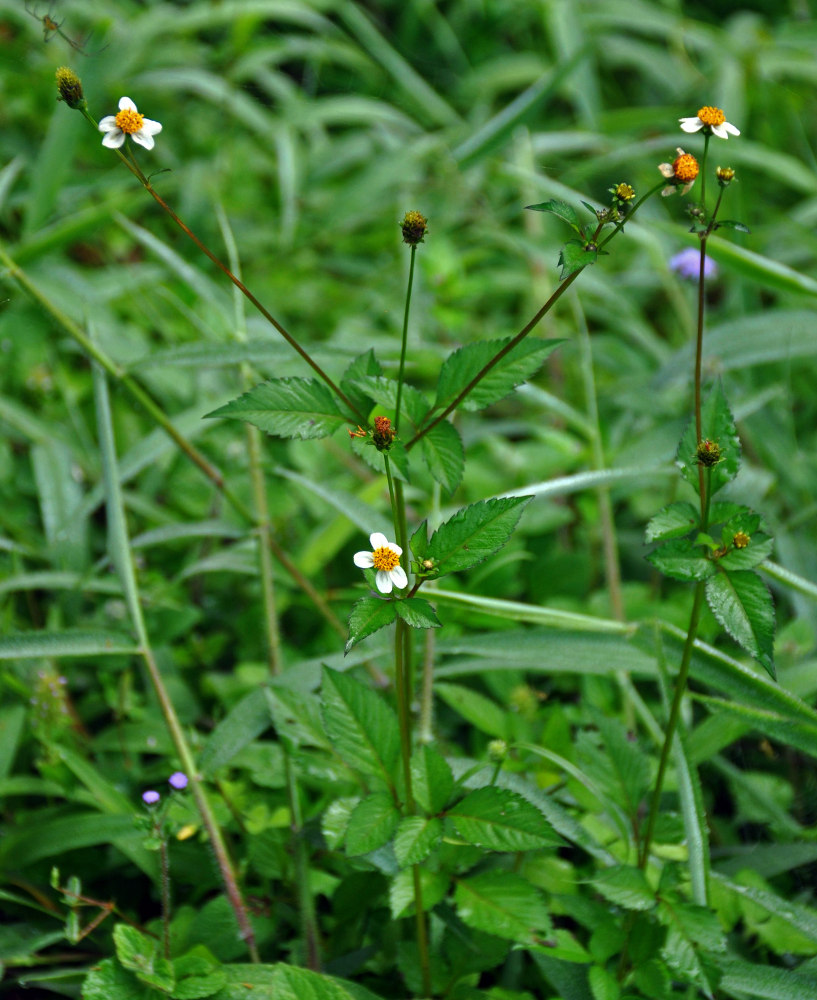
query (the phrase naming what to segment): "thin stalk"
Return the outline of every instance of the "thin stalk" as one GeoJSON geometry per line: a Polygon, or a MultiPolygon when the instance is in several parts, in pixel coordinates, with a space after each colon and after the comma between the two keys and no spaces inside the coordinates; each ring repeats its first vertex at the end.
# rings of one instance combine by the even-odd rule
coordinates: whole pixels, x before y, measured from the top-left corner
{"type": "Polygon", "coordinates": [[[298,908],[301,919],[306,951],[306,966],[313,971],[321,971],[321,947],[315,906],[310,884],[307,848],[303,836],[303,820],[298,786],[291,759],[285,754],[285,771],[291,815],[291,827],[295,866],[295,882],[298,899],[298,908]]]}
{"type": "Polygon", "coordinates": [[[400,361],[398,375],[398,384],[395,413],[394,430],[398,430],[401,417],[401,404],[403,388],[407,347],[407,336],[415,263],[416,245],[411,245],[410,250],[410,264],[405,302],[402,332],[400,361]]]}
{"type": "MultiPolygon", "coordinates": [[[[0,243],[0,259],[10,274],[81,348],[93,359],[120,385],[129,393],[132,397],[165,432],[183,453],[213,484],[242,518],[252,525],[256,520],[249,508],[227,484],[221,472],[190,442],[177,430],[168,416],[136,379],[131,376],[115,362],[72,320],[58,309],[6,252],[0,243]]],[[[345,639],[346,630],[325,600],[291,560],[271,534],[268,542],[274,556],[313,603],[319,612],[338,635],[345,639]]]]}
{"type": "MultiPolygon", "coordinates": [[[[193,232],[154,189],[149,178],[143,172],[135,159],[129,144],[125,153],[120,149],[116,151],[121,161],[137,178],[146,190],[182,231],[186,234],[202,253],[206,255],[255,307],[260,313],[315,372],[337,397],[359,421],[365,422],[365,418],[353,403],[322,368],[243,283],[193,232]]],[[[97,129],[97,123],[87,110],[82,115],[97,129]]]]}
{"type": "MultiPolygon", "coordinates": [[[[434,427],[448,416],[470,393],[489,372],[532,331],[578,277],[585,268],[581,267],[561,283],[531,320],[484,366],[445,409],[420,429],[406,445],[408,451],[434,427]]],[[[646,193],[633,207],[629,212],[598,245],[599,251],[608,244],[622,229],[646,200],[664,186],[663,181],[646,193]]]]}
{"type": "Polygon", "coordinates": [[[658,813],[665,774],[671,751],[673,741],[679,720],[681,707],[686,686],[704,595],[704,582],[698,582],[696,586],[687,634],[683,649],[681,663],[675,686],[675,691],[666,728],[658,772],[651,799],[646,827],[639,860],[639,867],[646,868],[658,813]]]}
{"type": "Polygon", "coordinates": [[[169,866],[168,845],[164,836],[160,834],[160,852],[162,915],[162,934],[163,952],[165,959],[170,959],[170,881],[169,866]]]}

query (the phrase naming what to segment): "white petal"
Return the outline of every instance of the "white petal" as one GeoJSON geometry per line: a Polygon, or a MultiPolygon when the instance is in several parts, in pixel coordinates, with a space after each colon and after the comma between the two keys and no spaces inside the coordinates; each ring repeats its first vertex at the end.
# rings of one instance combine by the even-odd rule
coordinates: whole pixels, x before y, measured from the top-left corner
{"type": "Polygon", "coordinates": [[[662,176],[669,179],[674,177],[674,169],[672,164],[667,163],[659,164],[658,168],[662,176]]]}
{"type": "Polygon", "coordinates": [[[731,134],[736,136],[740,135],[740,130],[730,123],[724,122],[722,126],[725,131],[731,134]]]}
{"type": "Polygon", "coordinates": [[[387,542],[386,547],[390,550],[394,552],[397,556],[401,556],[403,551],[401,547],[395,543],[391,542],[387,542]]]}
{"type": "Polygon", "coordinates": [[[712,125],[711,128],[712,133],[716,136],[723,139],[728,139],[728,134],[725,128],[725,123],[720,125],[712,125]]]}
{"type": "Polygon", "coordinates": [[[370,543],[373,550],[389,546],[389,542],[385,535],[379,532],[375,532],[370,535],[370,543]]]}
{"type": "Polygon", "coordinates": [[[117,128],[116,121],[116,117],[112,115],[109,115],[100,120],[98,127],[100,131],[110,131],[117,128]]]}
{"type": "Polygon", "coordinates": [[[162,125],[157,121],[144,118],[141,131],[145,132],[150,135],[155,135],[162,131],[162,125]]]}
{"type": "Polygon", "coordinates": [[[155,143],[153,136],[141,129],[137,132],[132,134],[132,140],[149,150],[153,148],[155,143]]]}
{"type": "Polygon", "coordinates": [[[693,133],[699,131],[703,126],[703,122],[697,117],[690,118],[685,118],[679,119],[682,131],[689,133],[693,133]]]}
{"type": "Polygon", "coordinates": [[[137,108],[133,101],[127,97],[122,97],[118,103],[119,110],[123,110],[127,109],[136,112],[137,108]]]}
{"type": "Polygon", "coordinates": [[[395,587],[402,589],[407,585],[408,581],[405,571],[401,566],[397,566],[390,571],[391,580],[395,587]]]}
{"type": "Polygon", "coordinates": [[[372,568],[374,564],[372,553],[367,551],[360,551],[354,555],[353,560],[355,565],[360,568],[372,568]]]}
{"type": "Polygon", "coordinates": [[[384,594],[388,594],[392,592],[393,587],[391,578],[389,573],[384,571],[377,571],[376,576],[376,585],[379,591],[384,594]]]}
{"type": "Polygon", "coordinates": [[[110,148],[118,148],[122,146],[125,140],[125,133],[118,129],[115,131],[110,131],[103,137],[102,142],[103,146],[110,148]]]}
{"type": "Polygon", "coordinates": [[[661,197],[667,197],[675,193],[676,189],[675,186],[668,186],[663,188],[661,192],[661,197]]]}

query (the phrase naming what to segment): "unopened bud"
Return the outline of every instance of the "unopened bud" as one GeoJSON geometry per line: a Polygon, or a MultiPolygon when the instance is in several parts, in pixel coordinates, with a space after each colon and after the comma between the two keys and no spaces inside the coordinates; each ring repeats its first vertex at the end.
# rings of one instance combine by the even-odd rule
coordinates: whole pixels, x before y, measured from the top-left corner
{"type": "Polygon", "coordinates": [[[719,184],[723,187],[728,186],[735,177],[735,170],[730,167],[722,167],[718,166],[716,170],[716,176],[719,184]]]}
{"type": "Polygon", "coordinates": [[[427,230],[427,219],[418,211],[409,211],[405,215],[401,223],[401,227],[403,242],[411,246],[415,246],[423,241],[427,230]]]}
{"type": "Polygon", "coordinates": [[[722,455],[720,447],[717,443],[707,439],[700,442],[696,451],[696,459],[698,464],[707,467],[713,467],[719,463],[722,459],[722,455]]]}
{"type": "Polygon", "coordinates": [[[495,739],[489,742],[487,750],[489,758],[495,763],[501,763],[508,757],[508,746],[505,740],[499,739],[495,739]]]}
{"type": "Polygon", "coordinates": [[[59,95],[58,99],[65,102],[71,109],[81,109],[85,107],[85,100],[81,81],[77,74],[69,68],[64,66],[58,68],[56,72],[56,79],[59,95]]]}

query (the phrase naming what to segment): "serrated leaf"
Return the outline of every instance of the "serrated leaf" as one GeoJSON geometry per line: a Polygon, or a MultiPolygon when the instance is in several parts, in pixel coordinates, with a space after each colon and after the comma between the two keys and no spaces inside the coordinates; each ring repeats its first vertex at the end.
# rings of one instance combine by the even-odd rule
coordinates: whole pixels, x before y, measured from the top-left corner
{"type": "Polygon", "coordinates": [[[375,355],[373,348],[355,358],[347,368],[342,377],[340,387],[355,406],[364,414],[368,413],[374,402],[372,398],[366,391],[355,384],[356,380],[371,376],[377,377],[383,374],[382,368],[375,355]]]}
{"type": "Polygon", "coordinates": [[[215,994],[225,985],[226,977],[220,963],[204,945],[198,945],[172,962],[176,983],[171,995],[174,1000],[202,1000],[215,994]]]}
{"type": "Polygon", "coordinates": [[[396,602],[367,596],[362,598],[355,603],[352,608],[349,621],[349,637],[343,649],[346,655],[358,642],[381,629],[393,623],[397,618],[396,602]]]}
{"type": "Polygon", "coordinates": [[[594,1000],[619,1000],[620,994],[619,984],[615,976],[606,969],[600,966],[594,966],[589,969],[588,978],[594,1000]]]}
{"type": "MultiPolygon", "coordinates": [[[[412,868],[406,868],[398,873],[392,880],[389,890],[389,901],[392,917],[396,919],[407,916],[414,912],[415,903],[413,873],[412,868]]],[[[431,871],[424,867],[420,867],[419,874],[422,892],[423,909],[427,912],[444,899],[448,891],[449,877],[446,873],[431,871]]]]}
{"type": "Polygon", "coordinates": [[[400,814],[395,805],[392,796],[384,792],[376,792],[363,799],[354,809],[349,817],[345,837],[346,852],[350,857],[370,853],[389,842],[400,821],[400,814]]]}
{"type": "Polygon", "coordinates": [[[733,548],[724,556],[718,560],[719,565],[731,572],[738,570],[750,570],[764,562],[770,557],[774,548],[774,539],[760,531],[750,536],[749,544],[743,548],[733,548]]]}
{"type": "Polygon", "coordinates": [[[428,813],[435,814],[441,811],[446,805],[454,787],[454,780],[450,765],[434,746],[426,744],[417,749],[412,756],[410,766],[414,796],[419,805],[428,813]]]}
{"type": "Polygon", "coordinates": [[[393,602],[398,616],[410,626],[419,629],[425,629],[441,627],[441,623],[437,617],[433,607],[428,601],[422,598],[414,597],[393,602]]]}
{"type": "Polygon", "coordinates": [[[238,419],[252,424],[271,435],[287,438],[308,439],[328,436],[341,427],[348,426],[351,418],[341,412],[330,390],[322,383],[314,379],[298,377],[285,377],[264,382],[205,416],[238,419]]]}
{"type": "Polygon", "coordinates": [[[756,573],[749,571],[728,572],[723,570],[706,582],[706,596],[709,606],[716,618],[726,630],[747,652],[761,663],[774,680],[776,676],[773,660],[773,647],[775,627],[775,614],[772,598],[764,583],[756,573]]]}
{"type": "Polygon", "coordinates": [[[687,539],[676,539],[664,543],[646,556],[647,560],[666,576],[683,581],[698,581],[707,579],[717,572],[715,561],[704,557],[702,547],[687,539]]]}
{"type": "MultiPolygon", "coordinates": [[[[558,340],[544,340],[528,337],[518,344],[500,359],[497,363],[477,384],[459,405],[468,410],[478,410],[498,401],[535,373],[549,354],[564,341],[558,340]]],[[[441,369],[434,409],[442,409],[449,405],[470,383],[485,366],[511,341],[509,337],[492,341],[479,341],[460,348],[447,358],[441,369]]]]}
{"type": "MultiPolygon", "coordinates": [[[[712,495],[736,476],[740,465],[740,445],[733,418],[720,383],[717,383],[703,404],[701,416],[702,439],[717,443],[721,450],[721,461],[709,471],[712,495]]],[[[698,466],[696,456],[698,444],[694,418],[688,425],[681,439],[676,460],[681,473],[697,492],[699,487],[698,466]]]]}
{"type": "Polygon", "coordinates": [[[139,982],[133,974],[122,967],[113,959],[104,959],[90,969],[82,985],[82,1000],[153,1000],[158,994],[148,986],[139,982]]]}
{"type": "Polygon", "coordinates": [[[551,200],[533,205],[526,206],[526,209],[553,214],[564,221],[579,233],[583,232],[576,211],[567,203],[557,199],[549,199],[551,200]]]}
{"type": "Polygon", "coordinates": [[[776,967],[751,963],[735,959],[731,959],[721,965],[723,976],[719,984],[721,991],[726,991],[731,997],[736,995],[750,997],[754,1000],[808,1000],[817,995],[817,976],[804,974],[795,969],[776,967]]]}
{"type": "Polygon", "coordinates": [[[159,941],[148,937],[136,929],[124,924],[117,924],[114,929],[114,941],[118,960],[124,968],[133,972],[140,981],[165,992],[171,992],[175,984],[173,965],[159,954],[159,941]]]}
{"type": "Polygon", "coordinates": [[[598,255],[598,249],[586,249],[586,245],[583,241],[571,240],[566,243],[560,252],[557,265],[561,268],[560,281],[563,281],[574,273],[596,262],[598,255]]]}
{"type": "Polygon", "coordinates": [[[394,839],[394,849],[397,860],[401,868],[416,864],[424,860],[439,843],[442,836],[442,822],[436,817],[429,818],[417,816],[410,816],[402,820],[394,839]]]}
{"type": "Polygon", "coordinates": [[[390,787],[391,773],[399,754],[399,727],[395,712],[375,692],[348,675],[324,667],[321,702],[322,716],[325,728],[334,749],[350,767],[359,772],[376,777],[390,787]]]}
{"type": "Polygon", "coordinates": [[[643,911],[652,909],[656,903],[656,897],[641,869],[628,866],[616,866],[606,870],[599,876],[590,882],[604,898],[628,910],[643,911]]]}
{"type": "Polygon", "coordinates": [[[541,812],[529,801],[511,790],[494,786],[488,786],[473,791],[448,811],[447,816],[460,836],[467,842],[486,849],[510,852],[522,851],[560,844],[561,840],[554,832],[541,812]]]}
{"type": "Polygon", "coordinates": [[[430,474],[449,494],[453,493],[461,481],[464,469],[464,450],[461,438],[458,432],[450,422],[444,420],[433,426],[421,440],[421,447],[424,460],[430,474]]]}
{"type": "Polygon", "coordinates": [[[523,507],[530,501],[531,497],[507,497],[478,502],[462,509],[436,530],[426,544],[422,546],[422,536],[425,531],[425,522],[415,533],[411,543],[414,556],[420,561],[431,559],[438,576],[471,568],[495,553],[508,541],[521,515],[523,507]],[[415,539],[422,550],[415,549],[415,539]]]}
{"type": "Polygon", "coordinates": [[[645,534],[647,541],[669,540],[689,534],[699,523],[700,518],[699,512],[692,503],[683,501],[669,504],[652,517],[648,523],[645,534]]]}
{"type": "Polygon", "coordinates": [[[535,944],[550,933],[551,925],[547,908],[538,890],[519,875],[511,872],[494,870],[481,873],[470,878],[460,880],[456,888],[455,901],[459,918],[468,926],[518,943],[535,944]]]}
{"type": "MultiPolygon", "coordinates": [[[[235,994],[235,1000],[269,1000],[273,998],[277,1000],[380,1000],[377,996],[361,985],[281,962],[274,967],[271,983],[264,982],[262,989],[252,989],[254,978],[254,970],[269,969],[273,967],[267,966],[245,966],[249,973],[238,978],[238,983],[251,988],[235,994]]],[[[232,994],[223,1000],[234,1000],[232,994]]]]}
{"type": "MultiPolygon", "coordinates": [[[[397,400],[398,384],[397,380],[382,376],[363,376],[356,379],[354,383],[356,388],[374,400],[376,404],[389,411],[388,415],[394,419],[394,412],[397,400]]],[[[401,403],[401,422],[406,417],[416,431],[429,410],[429,405],[425,395],[409,384],[404,382],[401,403]]]]}

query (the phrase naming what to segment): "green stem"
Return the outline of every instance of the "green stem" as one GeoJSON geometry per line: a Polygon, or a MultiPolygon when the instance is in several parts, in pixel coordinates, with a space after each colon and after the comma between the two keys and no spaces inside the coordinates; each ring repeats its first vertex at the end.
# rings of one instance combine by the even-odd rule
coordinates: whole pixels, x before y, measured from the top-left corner
{"type": "MultiPolygon", "coordinates": [[[[484,366],[443,411],[422,427],[406,445],[408,451],[434,427],[448,416],[470,393],[489,372],[532,331],[578,277],[585,268],[581,267],[562,282],[530,321],[488,362],[484,366]]],[[[615,236],[622,230],[624,226],[646,200],[664,186],[663,181],[651,189],[637,202],[624,219],[617,223],[613,230],[598,246],[599,251],[615,236]]]]}
{"type": "Polygon", "coordinates": [[[401,416],[401,405],[404,377],[407,346],[407,334],[415,264],[416,245],[412,245],[410,249],[410,262],[403,321],[400,358],[394,427],[396,432],[399,428],[401,416]]]}
{"type": "Polygon", "coordinates": [[[321,965],[319,931],[313,895],[311,891],[307,847],[303,835],[303,822],[298,785],[291,759],[287,753],[284,757],[288,797],[291,813],[291,827],[295,866],[295,882],[298,899],[298,909],[301,917],[306,953],[306,966],[313,971],[320,971],[321,965]]]}
{"type": "Polygon", "coordinates": [[[695,590],[689,625],[683,649],[682,657],[667,725],[655,785],[653,789],[646,826],[639,859],[639,867],[646,868],[658,813],[665,774],[678,722],[689,671],[703,600],[705,583],[697,582],[695,590]]]}
{"type": "Polygon", "coordinates": [[[163,951],[165,959],[170,959],[170,881],[168,847],[165,836],[160,831],[160,849],[162,924],[162,933],[163,951]]]}

